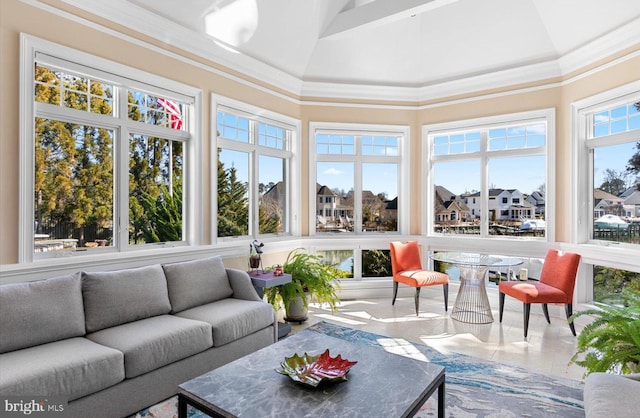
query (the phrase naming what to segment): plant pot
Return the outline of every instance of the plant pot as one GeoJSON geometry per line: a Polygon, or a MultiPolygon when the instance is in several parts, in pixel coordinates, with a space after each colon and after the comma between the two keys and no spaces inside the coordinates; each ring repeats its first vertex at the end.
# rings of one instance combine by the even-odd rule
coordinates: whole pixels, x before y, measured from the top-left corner
{"type": "Polygon", "coordinates": [[[300,323],[305,322],[308,318],[308,309],[303,300],[301,296],[297,296],[297,297],[290,301],[289,304],[285,308],[285,320],[288,322],[293,322],[300,323]]]}

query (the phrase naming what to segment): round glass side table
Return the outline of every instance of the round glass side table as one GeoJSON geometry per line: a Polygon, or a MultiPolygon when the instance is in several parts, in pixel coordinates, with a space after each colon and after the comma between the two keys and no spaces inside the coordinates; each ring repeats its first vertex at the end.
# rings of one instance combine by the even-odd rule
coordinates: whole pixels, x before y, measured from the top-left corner
{"type": "Polygon", "coordinates": [[[508,267],[522,264],[522,260],[517,258],[498,255],[490,255],[474,253],[450,252],[437,252],[429,256],[434,260],[454,265],[460,270],[460,287],[451,314],[451,318],[461,322],[476,324],[484,324],[493,322],[493,317],[486,289],[486,276],[490,267],[508,267]]]}

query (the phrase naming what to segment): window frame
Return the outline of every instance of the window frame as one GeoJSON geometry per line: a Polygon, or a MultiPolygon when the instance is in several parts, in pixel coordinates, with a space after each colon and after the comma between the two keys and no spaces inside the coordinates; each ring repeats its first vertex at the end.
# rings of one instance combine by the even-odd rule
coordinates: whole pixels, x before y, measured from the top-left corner
{"type": "Polygon", "coordinates": [[[608,242],[592,239],[594,210],[593,199],[593,164],[589,149],[603,145],[613,145],[629,142],[629,138],[640,134],[638,130],[601,137],[588,138],[590,115],[623,102],[628,102],[634,97],[640,97],[640,81],[636,81],[571,103],[571,179],[571,211],[573,218],[570,227],[570,235],[574,250],[582,254],[584,262],[576,288],[578,300],[593,301],[593,266],[597,265],[631,271],[640,272],[640,245],[608,242]]]}
{"type": "Polygon", "coordinates": [[[178,82],[29,35],[21,34],[20,41],[20,124],[19,239],[18,263],[44,262],[53,258],[126,253],[143,250],[160,251],[164,248],[201,245],[202,235],[196,226],[201,213],[200,180],[196,173],[200,172],[200,160],[194,157],[200,155],[202,124],[200,115],[202,90],[178,82]],[[108,249],[55,252],[34,254],[33,218],[35,117],[52,118],[114,130],[113,159],[114,192],[113,213],[114,218],[113,247],[108,249]],[[155,243],[131,245],[128,241],[129,209],[128,201],[129,161],[129,136],[132,132],[173,140],[180,139],[184,144],[183,156],[185,167],[183,174],[186,183],[183,192],[183,239],[179,242],[155,243]],[[118,107],[113,117],[34,101],[33,95],[35,83],[35,64],[108,82],[114,86],[114,107],[118,107]],[[126,108],[128,89],[135,89],[189,104],[189,108],[184,121],[189,130],[182,131],[128,120],[126,108]]]}
{"type": "MultiPolygon", "coordinates": [[[[536,110],[442,123],[422,125],[422,132],[423,180],[423,201],[426,206],[422,213],[422,234],[444,248],[459,246],[461,238],[466,240],[464,247],[470,250],[475,250],[504,252],[504,241],[514,243],[514,247],[526,251],[535,249],[539,251],[555,240],[555,149],[556,140],[555,107],[536,110]],[[488,165],[491,158],[525,157],[540,154],[540,149],[544,149],[545,171],[545,218],[547,225],[545,238],[532,240],[514,238],[507,236],[490,236],[488,232],[489,200],[489,192],[488,165]],[[469,159],[469,154],[478,155],[473,160],[479,160],[481,176],[480,189],[485,197],[480,202],[481,224],[481,236],[443,234],[434,232],[435,219],[433,214],[435,201],[433,163],[441,161],[457,161],[469,159]],[[491,129],[507,125],[530,124],[537,122],[546,123],[547,129],[545,147],[498,150],[489,150],[488,145],[476,152],[450,155],[433,155],[431,144],[434,137],[440,135],[481,130],[487,132],[491,129]]],[[[518,251],[514,250],[510,252],[515,255],[518,251]]]]}
{"type": "Polygon", "coordinates": [[[407,153],[410,148],[410,127],[402,125],[384,125],[349,123],[319,122],[311,121],[309,125],[309,211],[308,215],[309,229],[309,236],[335,238],[336,234],[326,233],[318,233],[316,226],[317,194],[316,196],[317,162],[337,162],[354,164],[354,218],[357,216],[353,232],[342,232],[340,236],[360,237],[373,235],[381,237],[388,235],[405,235],[409,233],[409,198],[410,184],[409,165],[407,153]],[[398,196],[397,231],[381,232],[362,232],[362,165],[369,163],[398,163],[398,196]],[[398,156],[380,156],[363,154],[356,140],[354,154],[317,154],[316,149],[316,134],[352,135],[357,136],[398,136],[398,156]]]}
{"type": "Polygon", "coordinates": [[[285,179],[286,189],[285,211],[286,215],[284,232],[280,233],[259,234],[259,192],[258,187],[249,187],[248,193],[249,207],[249,222],[247,235],[239,236],[217,237],[218,200],[212,198],[211,227],[210,235],[212,243],[236,242],[240,240],[247,241],[266,238],[287,236],[291,237],[300,236],[300,223],[299,216],[300,204],[299,199],[294,199],[293,195],[300,196],[300,160],[299,155],[301,122],[297,119],[227,97],[211,93],[211,121],[212,142],[210,159],[212,176],[211,187],[212,196],[217,196],[218,185],[216,173],[218,160],[217,149],[221,148],[248,153],[249,160],[249,183],[257,185],[259,181],[259,171],[258,162],[260,156],[283,158],[285,162],[285,179]],[[249,143],[220,138],[217,136],[218,113],[220,109],[236,116],[249,119],[249,143]],[[290,131],[289,148],[281,149],[265,146],[258,143],[258,130],[256,125],[260,122],[280,127],[290,131]],[[255,122],[256,129],[251,128],[255,122]]]}

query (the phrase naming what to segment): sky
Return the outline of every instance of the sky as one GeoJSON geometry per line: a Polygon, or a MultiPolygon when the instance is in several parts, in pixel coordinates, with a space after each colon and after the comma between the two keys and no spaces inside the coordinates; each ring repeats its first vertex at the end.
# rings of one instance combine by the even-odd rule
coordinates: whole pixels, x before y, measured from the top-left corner
{"type": "MultiPolygon", "coordinates": [[[[490,188],[517,189],[523,193],[530,194],[541,186],[545,181],[545,165],[544,156],[530,156],[528,157],[498,158],[489,160],[489,174],[488,183],[490,188]]],[[[434,166],[434,183],[444,187],[453,193],[458,194],[474,191],[479,191],[481,187],[480,172],[480,161],[476,160],[438,163],[434,166]]]]}
{"type": "MultiPolygon", "coordinates": [[[[266,156],[259,156],[259,168],[258,179],[259,183],[267,184],[272,183],[276,184],[283,179],[283,164],[282,159],[266,156]]],[[[248,182],[249,176],[249,171],[248,154],[244,152],[223,149],[220,155],[221,161],[226,169],[231,167],[235,167],[238,179],[243,182],[248,182]]]]}
{"type": "MultiPolygon", "coordinates": [[[[374,194],[385,193],[388,199],[392,199],[397,197],[398,189],[399,167],[397,164],[373,163],[364,163],[362,167],[362,189],[370,191],[374,194]]],[[[338,188],[347,192],[354,188],[354,163],[342,163],[318,162],[316,175],[317,181],[320,185],[325,185],[332,189],[338,188]]]]}
{"type": "Polygon", "coordinates": [[[603,183],[605,179],[605,169],[612,169],[618,172],[626,170],[627,163],[631,157],[636,151],[635,142],[597,149],[594,155],[594,186],[597,187],[603,183]]]}
{"type": "MultiPolygon", "coordinates": [[[[517,189],[523,193],[530,194],[545,183],[545,164],[543,156],[493,159],[489,163],[489,186],[504,189],[517,189]]],[[[449,162],[436,164],[434,171],[435,184],[446,187],[449,191],[457,194],[480,189],[480,165],[478,160],[472,161],[449,162]]],[[[635,142],[597,149],[595,153],[594,162],[594,185],[599,186],[604,182],[604,173],[607,168],[618,172],[625,171],[627,163],[636,150],[635,142]]],[[[397,176],[391,166],[387,164],[365,168],[365,173],[363,177],[363,189],[376,193],[386,191],[389,198],[397,197],[397,176]]],[[[319,163],[317,171],[318,184],[328,185],[349,191],[353,186],[353,166],[342,163],[319,163]]]]}
{"type": "MultiPolygon", "coordinates": [[[[546,171],[544,155],[502,158],[489,158],[488,183],[489,188],[516,189],[525,194],[531,194],[545,184],[546,171]]],[[[477,158],[469,161],[439,161],[434,166],[434,183],[456,194],[480,190],[480,162],[477,158]]],[[[375,194],[384,193],[390,200],[398,195],[399,163],[362,163],[362,188],[375,194]]],[[[594,186],[599,187],[605,180],[605,174],[608,169],[624,175],[629,160],[636,152],[635,141],[623,144],[597,148],[594,152],[594,186]]],[[[594,136],[600,137],[621,132],[640,129],[640,112],[631,104],[603,111],[594,115],[594,136]]],[[[496,128],[489,131],[489,143],[497,149],[506,149],[507,144],[518,146],[536,146],[544,144],[544,124],[536,124],[519,127],[496,128]]],[[[355,164],[350,162],[317,162],[316,179],[318,184],[348,192],[355,187],[355,164]]],[[[479,150],[481,136],[477,131],[464,134],[443,135],[436,137],[434,151],[438,155],[479,150]]],[[[265,184],[283,180],[283,167],[281,158],[259,157],[259,182],[265,184]]],[[[238,177],[243,181],[248,181],[248,154],[224,149],[220,157],[226,167],[234,166],[238,172],[238,177]]],[[[388,150],[383,146],[371,150],[388,155],[388,150]]],[[[631,186],[632,176],[627,176],[628,185],[631,186]]],[[[391,151],[398,149],[394,142],[391,151]]]]}
{"type": "MultiPolygon", "coordinates": [[[[544,158],[540,156],[505,159],[497,159],[490,161],[489,172],[489,185],[505,189],[517,189],[528,195],[538,189],[544,182],[544,158]]],[[[434,169],[436,183],[457,194],[480,189],[480,172],[478,161],[438,163],[434,169]]],[[[398,183],[397,167],[393,164],[365,164],[363,168],[363,189],[371,191],[375,194],[382,192],[386,193],[388,198],[397,197],[398,183]]],[[[596,151],[594,162],[595,173],[594,184],[598,187],[604,180],[604,173],[607,168],[620,172],[625,170],[628,161],[635,152],[635,142],[615,146],[602,148],[596,151]]],[[[320,162],[317,166],[317,180],[319,184],[341,189],[347,192],[354,187],[354,169],[352,163],[336,163],[320,162]]],[[[281,179],[282,169],[277,158],[263,158],[261,166],[259,181],[266,184],[271,181],[276,182],[281,179]]],[[[239,179],[248,180],[248,161],[246,157],[238,158],[241,153],[224,151],[222,160],[226,167],[231,167],[230,153],[235,157],[234,165],[238,171],[239,179]]]]}

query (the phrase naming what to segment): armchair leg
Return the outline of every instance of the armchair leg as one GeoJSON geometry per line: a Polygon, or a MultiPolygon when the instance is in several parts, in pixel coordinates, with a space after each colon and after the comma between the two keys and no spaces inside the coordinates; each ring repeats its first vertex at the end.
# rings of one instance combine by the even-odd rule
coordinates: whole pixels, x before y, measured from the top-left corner
{"type": "Polygon", "coordinates": [[[501,292],[499,294],[499,320],[501,324],[503,318],[503,314],[505,299],[505,294],[501,292]]]}
{"type": "Polygon", "coordinates": [[[449,286],[448,284],[444,284],[443,287],[444,294],[444,298],[445,312],[449,311],[448,310],[448,290],[449,286]]]}
{"type": "Polygon", "coordinates": [[[420,287],[416,287],[415,301],[416,315],[417,317],[419,314],[419,303],[420,287]]]}
{"type": "Polygon", "coordinates": [[[398,282],[394,281],[393,284],[393,294],[392,305],[396,304],[395,303],[396,298],[398,290],[398,282]]]}
{"type": "Polygon", "coordinates": [[[550,320],[548,309],[548,305],[546,304],[542,304],[543,313],[544,313],[546,319],[549,324],[551,323],[550,320]]]}
{"type": "Polygon", "coordinates": [[[527,338],[529,321],[531,305],[530,303],[524,303],[524,312],[523,310],[524,318],[524,335],[525,339],[527,338]]]}
{"type": "MultiPolygon", "coordinates": [[[[569,319],[572,314],[572,304],[567,304],[566,303],[565,308],[567,319],[569,319]]],[[[569,325],[573,335],[576,336],[576,334],[575,327],[573,322],[569,322],[569,325]]]]}

